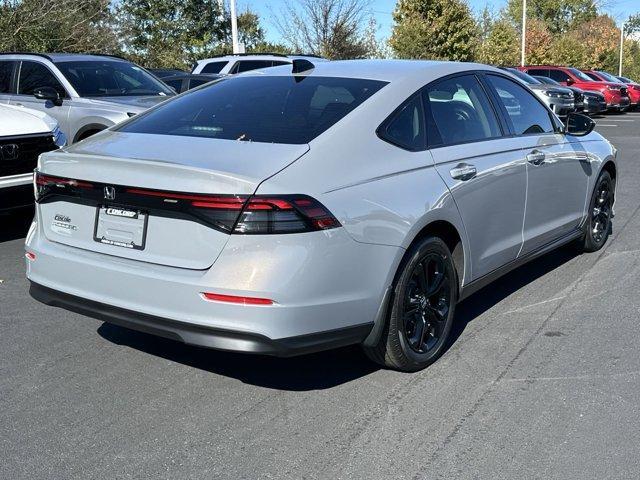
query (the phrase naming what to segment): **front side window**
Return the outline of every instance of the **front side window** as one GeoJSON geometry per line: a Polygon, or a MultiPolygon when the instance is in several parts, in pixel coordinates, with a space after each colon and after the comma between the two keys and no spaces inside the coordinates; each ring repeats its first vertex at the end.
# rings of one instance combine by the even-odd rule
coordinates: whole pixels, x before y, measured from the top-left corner
{"type": "Polygon", "coordinates": [[[13,93],[11,90],[12,79],[14,71],[15,66],[17,62],[13,61],[0,61],[0,93],[13,93]]]}
{"type": "Polygon", "coordinates": [[[487,75],[488,80],[495,89],[501,102],[506,110],[514,129],[516,135],[520,135],[550,133],[554,132],[554,125],[548,111],[537,99],[534,95],[516,82],[500,76],[492,75],[487,75]]]}
{"type": "Polygon", "coordinates": [[[173,92],[152,75],[142,68],[130,62],[105,60],[103,61],[80,61],[58,62],[57,66],[64,76],[70,82],[81,97],[137,96],[171,95],[173,92]]]}
{"type": "Polygon", "coordinates": [[[210,62],[205,65],[202,70],[201,73],[210,74],[217,74],[221,72],[222,70],[228,63],[227,61],[218,61],[216,62],[210,62]]]}
{"type": "Polygon", "coordinates": [[[378,130],[378,135],[384,140],[407,150],[414,151],[424,150],[426,148],[425,135],[423,106],[421,96],[417,94],[406,102],[393,114],[384,122],[378,130]]]}
{"type": "Polygon", "coordinates": [[[273,76],[240,76],[222,80],[178,98],[137,118],[120,128],[124,132],[187,136],[270,143],[301,144],[307,143],[347,115],[384,86],[386,82],[354,78],[273,76]]]}
{"type": "Polygon", "coordinates": [[[39,88],[48,87],[55,89],[62,99],[67,96],[65,89],[49,69],[44,65],[40,63],[31,61],[23,61],[21,65],[18,83],[18,94],[29,95],[33,95],[34,91],[39,88]]]}
{"type": "MultiPolygon", "coordinates": [[[[429,127],[429,132],[436,130],[443,144],[448,145],[489,139],[501,136],[501,132],[496,115],[481,85],[474,75],[466,75],[441,81],[428,87],[426,91],[430,114],[427,119],[429,123],[433,122],[433,128],[429,127]]],[[[431,135],[429,135],[429,145],[434,146],[431,135]]]]}
{"type": "Polygon", "coordinates": [[[565,83],[571,80],[569,76],[564,72],[561,70],[556,70],[552,69],[551,71],[550,69],[550,78],[557,81],[558,82],[565,82],[565,83]]]}

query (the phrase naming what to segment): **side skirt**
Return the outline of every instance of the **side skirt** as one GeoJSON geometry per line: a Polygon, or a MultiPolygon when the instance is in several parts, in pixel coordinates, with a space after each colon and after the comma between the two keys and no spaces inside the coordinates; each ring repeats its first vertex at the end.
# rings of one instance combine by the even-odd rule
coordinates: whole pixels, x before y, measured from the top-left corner
{"type": "Polygon", "coordinates": [[[557,239],[521,257],[519,257],[497,269],[471,282],[463,287],[459,300],[463,300],[502,276],[534,259],[559,247],[579,238],[584,233],[584,229],[578,229],[557,239]]]}

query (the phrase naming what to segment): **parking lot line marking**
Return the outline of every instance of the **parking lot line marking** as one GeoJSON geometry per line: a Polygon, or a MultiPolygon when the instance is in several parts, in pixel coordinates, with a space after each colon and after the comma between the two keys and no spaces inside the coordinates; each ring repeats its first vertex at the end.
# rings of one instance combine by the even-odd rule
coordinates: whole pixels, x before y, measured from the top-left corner
{"type": "Polygon", "coordinates": [[[614,121],[619,122],[634,122],[637,120],[631,119],[617,119],[614,121]]]}
{"type": "Polygon", "coordinates": [[[596,124],[597,126],[602,127],[616,127],[619,125],[613,124],[596,124]]]}

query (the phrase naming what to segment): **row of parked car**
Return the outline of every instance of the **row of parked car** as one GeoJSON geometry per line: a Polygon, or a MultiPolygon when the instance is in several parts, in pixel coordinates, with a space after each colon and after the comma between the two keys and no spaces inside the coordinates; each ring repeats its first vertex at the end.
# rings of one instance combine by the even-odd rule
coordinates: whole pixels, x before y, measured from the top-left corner
{"type": "MultiPolygon", "coordinates": [[[[3,127],[0,131],[0,211],[31,202],[31,193],[24,187],[31,184],[33,171],[40,153],[67,143],[74,143],[123,121],[175,95],[220,78],[253,70],[292,64],[297,60],[311,60],[316,64],[327,60],[309,55],[253,54],[226,55],[197,61],[191,72],[169,69],[145,69],[120,57],[103,55],[14,53],[0,54],[0,113],[3,127]]],[[[627,78],[614,76],[602,71],[583,71],[569,67],[545,66],[503,68],[521,80],[561,118],[572,112],[583,112],[590,115],[611,111],[624,111],[640,104],[640,85],[627,78]]],[[[506,104],[516,99],[504,98],[506,104]]]]}

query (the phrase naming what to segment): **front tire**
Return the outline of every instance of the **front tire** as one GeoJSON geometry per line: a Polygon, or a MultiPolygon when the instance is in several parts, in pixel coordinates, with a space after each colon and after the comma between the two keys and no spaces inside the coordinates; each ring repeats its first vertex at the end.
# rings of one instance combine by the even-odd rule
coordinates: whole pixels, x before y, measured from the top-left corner
{"type": "Polygon", "coordinates": [[[611,232],[613,208],[614,194],[615,189],[613,180],[607,171],[603,171],[598,178],[592,196],[589,206],[588,215],[585,227],[585,233],[581,247],[584,252],[594,252],[600,250],[606,242],[611,232]]]}
{"type": "Polygon", "coordinates": [[[365,348],[365,352],[370,359],[389,368],[410,372],[421,370],[435,361],[443,351],[447,343],[453,323],[455,306],[458,298],[458,280],[451,253],[443,241],[435,237],[427,237],[411,248],[400,267],[395,282],[384,331],[377,345],[365,348]]]}

